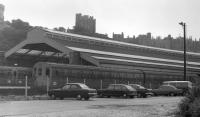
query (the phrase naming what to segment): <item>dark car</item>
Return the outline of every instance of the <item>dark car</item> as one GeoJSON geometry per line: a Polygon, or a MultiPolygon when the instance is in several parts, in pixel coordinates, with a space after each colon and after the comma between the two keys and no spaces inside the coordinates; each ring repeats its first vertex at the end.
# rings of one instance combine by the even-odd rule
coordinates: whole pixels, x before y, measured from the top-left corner
{"type": "Polygon", "coordinates": [[[145,98],[149,95],[152,95],[152,93],[146,88],[138,84],[130,84],[128,85],[132,87],[132,88],[136,89],[137,93],[137,97],[141,97],[145,98]]]}
{"type": "Polygon", "coordinates": [[[123,84],[111,84],[107,87],[109,88],[97,90],[97,94],[101,97],[110,97],[112,96],[117,97],[121,97],[119,96],[134,98],[132,97],[137,96],[137,94],[136,90],[131,87],[131,86],[123,84]]]}
{"type": "Polygon", "coordinates": [[[85,98],[83,99],[87,100],[91,97],[97,94],[95,89],[92,89],[87,86],[87,85],[80,83],[67,83],[66,85],[59,89],[53,89],[49,91],[48,90],[48,94],[52,99],[61,98],[59,99],[70,98],[75,98],[80,99],[85,98]]]}
{"type": "Polygon", "coordinates": [[[162,85],[157,89],[153,89],[152,92],[155,96],[160,95],[167,95],[174,96],[179,95],[183,95],[183,90],[182,89],[178,89],[175,87],[171,85],[162,85]]]}

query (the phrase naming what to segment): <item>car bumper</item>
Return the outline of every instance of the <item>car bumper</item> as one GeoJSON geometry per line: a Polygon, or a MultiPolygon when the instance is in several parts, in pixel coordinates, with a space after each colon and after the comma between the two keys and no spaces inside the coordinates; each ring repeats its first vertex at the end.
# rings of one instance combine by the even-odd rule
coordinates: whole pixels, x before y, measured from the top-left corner
{"type": "Polygon", "coordinates": [[[95,96],[98,94],[96,93],[88,93],[89,98],[90,97],[95,96]]]}
{"type": "Polygon", "coordinates": [[[137,96],[137,93],[131,93],[129,94],[127,95],[129,96],[137,96]]]}

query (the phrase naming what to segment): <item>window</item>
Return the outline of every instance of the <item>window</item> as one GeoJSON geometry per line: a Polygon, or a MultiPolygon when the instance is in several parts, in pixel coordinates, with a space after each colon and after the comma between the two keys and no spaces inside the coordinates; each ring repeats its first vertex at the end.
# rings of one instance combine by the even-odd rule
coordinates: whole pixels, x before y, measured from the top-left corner
{"type": "Polygon", "coordinates": [[[15,70],[13,74],[16,79],[17,76],[17,72],[15,70]]]}
{"type": "Polygon", "coordinates": [[[71,85],[71,89],[80,89],[80,87],[76,85],[71,85]]]}
{"type": "Polygon", "coordinates": [[[115,90],[121,90],[121,87],[123,86],[117,85],[115,86],[115,90]]]}
{"type": "Polygon", "coordinates": [[[42,68],[38,68],[38,75],[41,76],[42,74],[42,68]]]}
{"type": "Polygon", "coordinates": [[[50,76],[50,69],[48,67],[46,70],[46,76],[50,76]]]}
{"type": "Polygon", "coordinates": [[[63,88],[63,90],[66,90],[70,88],[70,85],[65,85],[63,88]]]}
{"type": "Polygon", "coordinates": [[[59,72],[58,74],[58,70],[55,71],[56,76],[58,76],[59,72]]]}
{"type": "Polygon", "coordinates": [[[108,89],[113,90],[114,89],[114,85],[109,85],[108,89]]]}
{"type": "Polygon", "coordinates": [[[128,89],[124,86],[122,86],[122,91],[126,91],[128,89]]]}
{"type": "Polygon", "coordinates": [[[34,68],[33,74],[36,75],[36,68],[34,68]]]}

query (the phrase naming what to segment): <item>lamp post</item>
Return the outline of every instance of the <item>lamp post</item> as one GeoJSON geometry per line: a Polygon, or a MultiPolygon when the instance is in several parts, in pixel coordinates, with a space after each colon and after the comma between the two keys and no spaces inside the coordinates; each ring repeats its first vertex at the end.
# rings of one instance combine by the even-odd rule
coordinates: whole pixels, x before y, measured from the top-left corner
{"type": "Polygon", "coordinates": [[[182,22],[178,23],[183,27],[184,39],[184,81],[186,81],[186,23],[182,22]]]}

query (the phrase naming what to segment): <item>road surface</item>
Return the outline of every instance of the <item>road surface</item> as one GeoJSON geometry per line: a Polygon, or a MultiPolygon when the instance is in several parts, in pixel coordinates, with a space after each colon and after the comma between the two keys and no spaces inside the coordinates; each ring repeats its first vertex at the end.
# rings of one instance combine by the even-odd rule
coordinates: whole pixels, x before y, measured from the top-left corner
{"type": "Polygon", "coordinates": [[[151,97],[147,98],[136,98],[132,99],[114,98],[93,98],[88,101],[82,101],[74,99],[56,100],[38,100],[18,101],[0,101],[0,117],[171,117],[175,116],[173,114],[176,110],[177,109],[177,105],[183,97],[151,97]]]}

